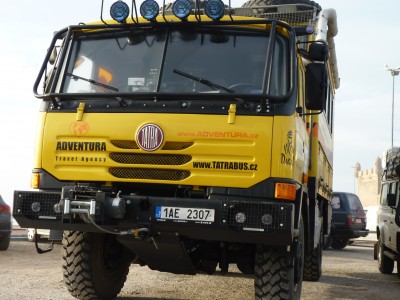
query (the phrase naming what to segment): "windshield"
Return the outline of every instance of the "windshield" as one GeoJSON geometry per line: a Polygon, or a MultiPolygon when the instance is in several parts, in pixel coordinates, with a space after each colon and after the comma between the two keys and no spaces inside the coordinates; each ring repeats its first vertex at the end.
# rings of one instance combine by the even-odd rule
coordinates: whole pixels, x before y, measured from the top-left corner
{"type": "Polygon", "coordinates": [[[276,35],[270,79],[265,75],[269,37],[269,31],[260,30],[259,32],[227,29],[216,32],[203,28],[190,29],[138,29],[134,31],[115,33],[102,33],[82,34],[75,37],[61,92],[66,93],[113,93],[117,92],[128,93],[220,93],[261,94],[269,79],[268,95],[283,96],[289,92],[289,59],[288,40],[280,35],[276,35]]]}

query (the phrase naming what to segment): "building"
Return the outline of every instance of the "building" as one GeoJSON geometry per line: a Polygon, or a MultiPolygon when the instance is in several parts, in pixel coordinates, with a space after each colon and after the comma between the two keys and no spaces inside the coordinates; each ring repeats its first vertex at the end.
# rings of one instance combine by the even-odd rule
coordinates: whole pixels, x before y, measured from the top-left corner
{"type": "Polygon", "coordinates": [[[380,197],[382,175],[383,171],[382,164],[382,160],[379,156],[375,161],[374,168],[369,169],[361,170],[361,165],[357,162],[355,165],[355,172],[354,174],[357,180],[358,191],[358,195],[362,203],[364,208],[367,212],[367,228],[371,231],[376,231],[376,215],[380,197]]]}
{"type": "Polygon", "coordinates": [[[364,207],[379,205],[379,200],[381,184],[381,179],[383,171],[382,165],[382,161],[379,156],[375,161],[374,168],[362,170],[360,164],[357,162],[355,166],[355,176],[357,180],[358,191],[358,195],[364,207]]]}

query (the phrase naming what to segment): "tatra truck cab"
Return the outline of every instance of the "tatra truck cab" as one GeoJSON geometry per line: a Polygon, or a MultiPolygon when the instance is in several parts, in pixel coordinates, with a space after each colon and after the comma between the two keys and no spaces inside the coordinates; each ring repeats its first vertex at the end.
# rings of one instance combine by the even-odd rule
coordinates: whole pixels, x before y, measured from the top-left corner
{"type": "Polygon", "coordinates": [[[322,10],[314,1],[275,5],[277,1],[251,1],[236,9],[219,0],[198,1],[182,0],[160,5],[152,0],[141,3],[117,1],[109,9],[102,4],[100,21],[70,26],[56,32],[34,85],[34,95],[41,100],[32,177],[32,190],[14,191],[14,217],[23,228],[51,229],[50,238],[59,235],[62,240],[63,276],[69,292],[78,299],[108,299],[116,297],[124,285],[130,267],[147,266],[154,270],[179,274],[227,272],[230,265],[236,265],[242,273],[254,275],[255,299],[300,299],[302,279],[314,281],[320,279],[323,242],[329,232],[331,215],[334,93],[339,86],[333,37],[337,34],[336,14],[333,9],[322,10]],[[111,19],[102,18],[110,10],[111,19]]]}

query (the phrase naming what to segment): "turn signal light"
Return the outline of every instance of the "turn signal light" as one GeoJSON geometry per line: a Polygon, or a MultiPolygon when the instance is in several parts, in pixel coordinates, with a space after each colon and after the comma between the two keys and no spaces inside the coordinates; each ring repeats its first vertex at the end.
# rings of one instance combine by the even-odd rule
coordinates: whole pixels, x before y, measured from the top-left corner
{"type": "Polygon", "coordinates": [[[276,183],[275,186],[275,198],[280,199],[291,200],[295,200],[296,198],[296,186],[295,184],[283,183],[276,183]]]}
{"type": "Polygon", "coordinates": [[[31,188],[38,189],[39,187],[40,178],[40,174],[38,173],[32,173],[31,180],[31,188]]]}

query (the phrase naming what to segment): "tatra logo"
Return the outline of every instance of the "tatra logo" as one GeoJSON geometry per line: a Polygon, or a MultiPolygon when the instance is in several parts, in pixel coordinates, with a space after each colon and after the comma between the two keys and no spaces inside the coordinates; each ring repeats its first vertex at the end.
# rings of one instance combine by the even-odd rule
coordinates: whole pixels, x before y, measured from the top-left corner
{"type": "Polygon", "coordinates": [[[85,122],[77,121],[75,121],[70,124],[70,132],[76,136],[82,136],[88,133],[89,129],[89,124],[85,122]]]}
{"type": "Polygon", "coordinates": [[[164,140],[164,135],[162,129],[158,126],[154,124],[146,124],[141,127],[140,128],[137,133],[136,138],[137,143],[142,150],[149,151],[149,152],[157,150],[162,144],[164,140]]]}

